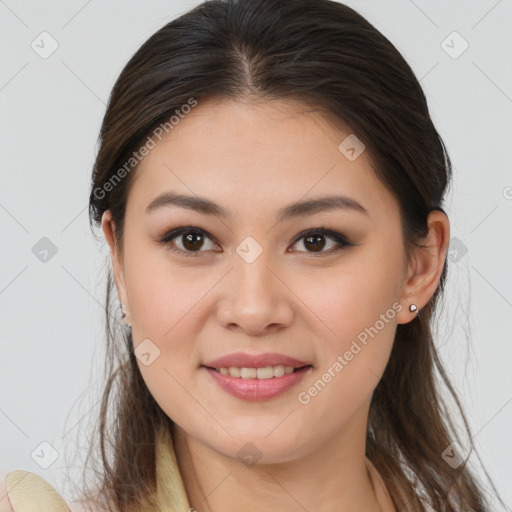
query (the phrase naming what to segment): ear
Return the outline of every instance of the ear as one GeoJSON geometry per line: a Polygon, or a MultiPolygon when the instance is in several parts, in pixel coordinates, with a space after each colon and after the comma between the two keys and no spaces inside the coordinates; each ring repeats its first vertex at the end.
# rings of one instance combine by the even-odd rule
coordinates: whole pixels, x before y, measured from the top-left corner
{"type": "Polygon", "coordinates": [[[410,304],[415,304],[419,312],[428,302],[437,289],[447,255],[450,237],[450,227],[448,218],[442,211],[432,210],[429,214],[427,220],[429,232],[426,238],[421,241],[423,247],[415,247],[414,252],[408,267],[400,301],[403,307],[397,316],[397,324],[404,324],[413,320],[417,313],[409,310],[410,304]]]}
{"type": "MultiPolygon", "coordinates": [[[[103,232],[110,249],[111,259],[115,282],[119,298],[121,302],[125,307],[125,311],[128,313],[129,307],[127,295],[126,291],[124,271],[122,260],[118,245],[116,244],[115,233],[116,226],[112,218],[110,209],[103,212],[101,224],[103,232]]],[[[128,319],[125,318],[126,322],[129,323],[128,319]]]]}

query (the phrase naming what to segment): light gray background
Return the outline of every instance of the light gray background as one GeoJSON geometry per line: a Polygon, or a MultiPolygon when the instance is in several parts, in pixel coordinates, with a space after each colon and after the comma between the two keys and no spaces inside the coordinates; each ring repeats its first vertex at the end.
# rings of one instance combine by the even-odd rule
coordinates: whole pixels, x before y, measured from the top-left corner
{"type": "MultiPolygon", "coordinates": [[[[94,241],[88,227],[87,206],[91,170],[96,150],[96,141],[109,92],[126,61],[151,34],[173,18],[200,3],[196,1],[70,1],[0,0],[1,67],[0,72],[1,136],[0,140],[1,176],[0,201],[1,240],[0,311],[2,322],[2,383],[0,401],[1,452],[0,471],[2,476],[14,469],[25,469],[42,475],[67,496],[74,488],[69,468],[79,424],[96,412],[99,390],[95,386],[102,366],[104,279],[103,263],[108,252],[94,241]],[[43,52],[40,34],[47,30],[59,45],[46,60],[30,47],[34,39],[43,52]],[[31,250],[42,237],[49,237],[58,252],[43,263],[31,250]],[[49,460],[51,450],[40,442],[48,442],[60,455],[47,470],[34,461],[49,460]]],[[[440,320],[439,346],[450,375],[463,400],[480,454],[508,506],[512,506],[512,442],[510,436],[512,421],[511,331],[512,297],[511,243],[512,183],[510,151],[512,131],[511,1],[371,0],[346,2],[365,16],[397,46],[422,82],[435,123],[446,144],[454,165],[454,181],[446,204],[452,227],[451,264],[446,301],[440,320]],[[465,53],[453,58],[464,46],[451,32],[457,31],[469,45],[465,53]]],[[[45,39],[45,52],[50,48],[50,39],[45,39]]]]}

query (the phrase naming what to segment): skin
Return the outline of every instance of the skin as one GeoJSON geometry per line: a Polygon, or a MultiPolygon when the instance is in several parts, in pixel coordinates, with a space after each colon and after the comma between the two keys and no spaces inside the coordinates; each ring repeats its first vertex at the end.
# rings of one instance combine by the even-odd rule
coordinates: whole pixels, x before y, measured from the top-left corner
{"type": "Polygon", "coordinates": [[[127,200],[123,251],[115,244],[115,228],[108,210],[103,216],[102,227],[110,247],[117,289],[131,325],[135,347],[148,337],[161,353],[148,367],[138,362],[143,377],[156,401],[175,423],[174,438],[178,462],[192,508],[202,511],[226,512],[264,508],[293,512],[305,510],[347,512],[380,511],[365,464],[365,441],[370,400],[388,361],[397,325],[415,319],[408,306],[413,302],[420,310],[433,294],[439,282],[449,242],[449,219],[437,210],[428,216],[429,234],[410,262],[405,258],[398,202],[374,174],[368,150],[351,162],[337,148],[351,130],[305,105],[289,101],[268,102],[212,100],[198,104],[141,162],[127,200]],[[200,366],[207,361],[237,351],[250,353],[279,352],[313,364],[313,369],[297,386],[270,400],[255,402],[235,398],[222,390],[200,366]],[[356,336],[377,321],[395,302],[402,307],[342,370],[307,404],[300,403],[297,394],[310,388],[351,345],[356,336]],[[337,193],[356,199],[368,212],[368,216],[351,210],[333,209],[276,223],[276,210],[297,201],[337,193]],[[171,205],[146,214],[145,207],[161,192],[168,191],[207,197],[232,212],[232,217],[223,220],[171,205]],[[168,248],[187,249],[182,235],[165,246],[158,242],[170,229],[190,224],[207,231],[198,256],[186,258],[168,248]],[[326,235],[319,253],[304,239],[295,239],[302,230],[324,226],[343,234],[355,245],[333,252],[337,242],[326,235]],[[249,265],[235,250],[248,235],[261,246],[263,253],[249,265]],[[255,466],[246,466],[236,454],[249,441],[262,453],[255,466]]]}

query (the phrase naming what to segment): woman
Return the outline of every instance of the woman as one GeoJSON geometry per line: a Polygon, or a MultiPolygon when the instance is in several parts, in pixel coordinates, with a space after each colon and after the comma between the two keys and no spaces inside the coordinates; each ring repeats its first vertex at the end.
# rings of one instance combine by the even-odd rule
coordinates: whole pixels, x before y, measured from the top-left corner
{"type": "MultiPolygon", "coordinates": [[[[482,489],[466,463],[473,446],[460,440],[439,393],[436,371],[453,396],[471,440],[464,414],[439,361],[430,327],[445,282],[450,228],[442,203],[451,172],[450,160],[430,117],[424,93],[408,64],[391,43],[365,19],[347,6],[327,0],[216,0],[206,2],[162,28],[143,44],[123,70],[113,90],[103,122],[90,195],[90,221],[101,228],[110,249],[113,275],[108,279],[106,312],[109,372],[98,429],[103,466],[95,490],[85,494],[90,509],[227,511],[236,509],[344,511],[489,511],[482,489]],[[114,288],[122,307],[122,320],[110,312],[114,288]]],[[[21,489],[24,472],[12,472],[11,487],[21,489]]]]}

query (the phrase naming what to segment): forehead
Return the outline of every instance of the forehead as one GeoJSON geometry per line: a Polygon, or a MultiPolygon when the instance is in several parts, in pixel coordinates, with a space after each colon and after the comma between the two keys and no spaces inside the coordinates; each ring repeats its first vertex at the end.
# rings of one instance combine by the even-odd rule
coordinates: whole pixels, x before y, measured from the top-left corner
{"type": "Polygon", "coordinates": [[[215,198],[229,212],[248,213],[270,209],[277,210],[280,206],[303,199],[335,193],[352,197],[370,210],[384,212],[398,207],[395,200],[375,174],[370,156],[365,149],[355,160],[350,160],[338,146],[349,137],[354,137],[349,128],[341,122],[327,116],[317,109],[297,101],[241,102],[214,99],[197,104],[188,114],[182,116],[177,124],[144,158],[136,170],[128,202],[142,211],[156,195],[169,191],[215,198]]]}

